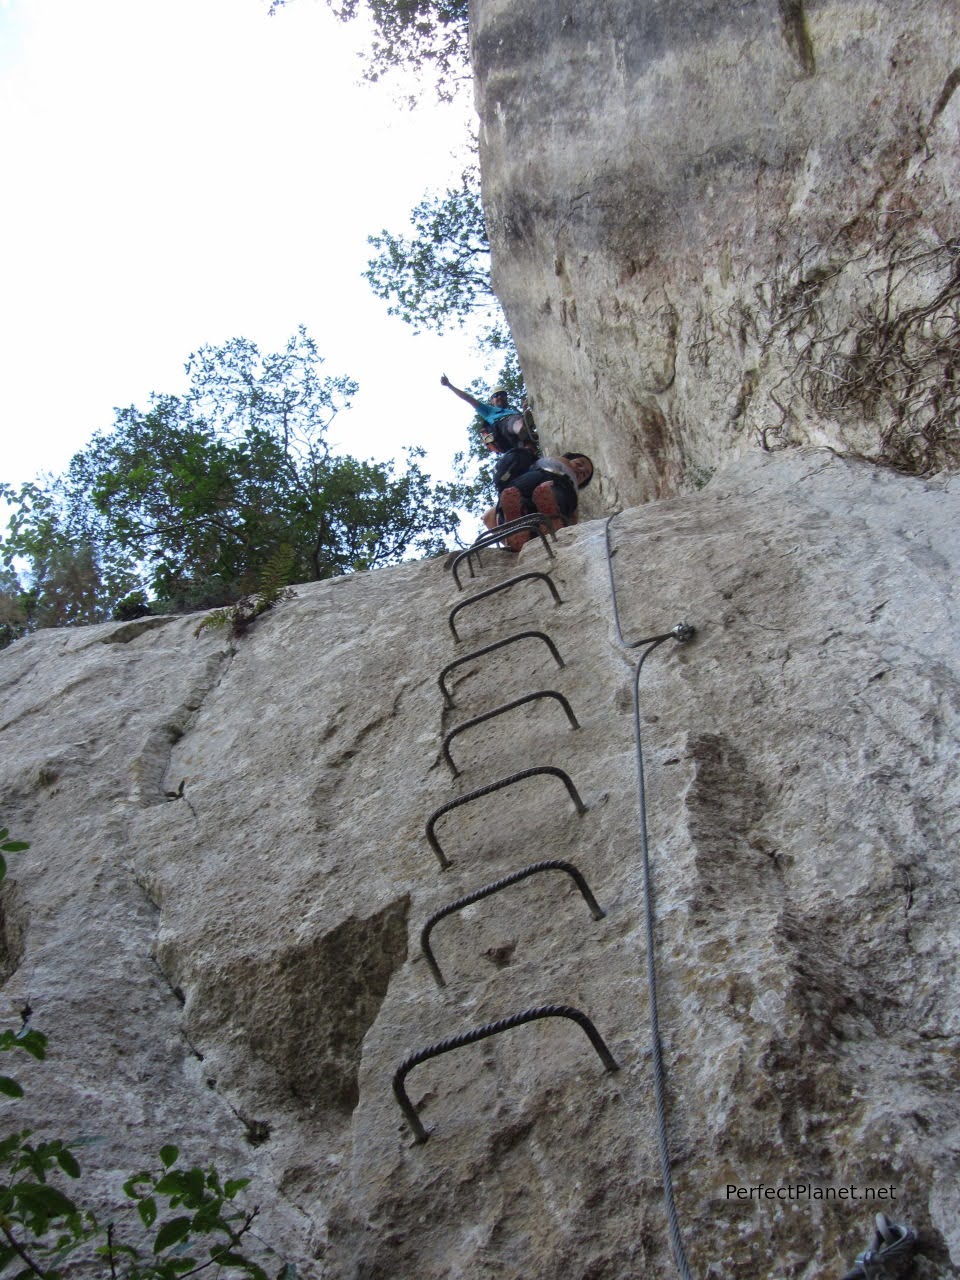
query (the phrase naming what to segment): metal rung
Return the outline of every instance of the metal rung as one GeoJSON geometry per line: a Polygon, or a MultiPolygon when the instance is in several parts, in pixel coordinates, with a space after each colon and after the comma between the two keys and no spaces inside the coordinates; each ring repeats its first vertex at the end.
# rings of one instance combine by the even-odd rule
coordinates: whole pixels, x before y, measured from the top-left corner
{"type": "Polygon", "coordinates": [[[563,1017],[576,1022],[587,1035],[607,1071],[616,1071],[620,1069],[602,1037],[588,1016],[574,1007],[562,1005],[547,1005],[524,1011],[439,1042],[413,1054],[403,1061],[394,1074],[392,1084],[394,1095],[418,1143],[426,1142],[429,1136],[407,1094],[404,1087],[405,1078],[414,1067],[432,1058],[531,1021],[551,1017],[563,1017]]]}
{"type": "Polygon", "coordinates": [[[500,706],[492,710],[465,721],[450,730],[444,739],[442,746],[442,753],[454,776],[459,776],[460,771],[453,762],[450,752],[450,744],[455,737],[467,729],[473,727],[530,702],[544,698],[553,698],[561,704],[573,729],[580,727],[567,699],[555,690],[544,690],[525,695],[500,706]]]}
{"type": "Polygon", "coordinates": [[[443,918],[528,877],[544,871],[559,870],[571,876],[587,904],[594,919],[604,918],[605,913],[600,907],[581,873],[573,864],[559,860],[545,860],[528,866],[481,888],[440,909],[429,918],[423,927],[420,938],[423,955],[438,985],[445,986],[445,980],[429,944],[429,935],[436,924],[443,918]]]}
{"type": "Polygon", "coordinates": [[[479,536],[473,545],[473,550],[480,549],[486,546],[493,545],[505,536],[525,528],[537,526],[542,527],[556,542],[556,533],[553,523],[553,518],[537,511],[533,511],[510,521],[499,524],[493,529],[479,536]]]}
{"type": "Polygon", "coordinates": [[[494,651],[504,646],[526,638],[535,638],[542,639],[549,648],[559,667],[563,668],[565,664],[552,640],[543,631],[529,630],[501,639],[452,661],[441,672],[439,678],[439,685],[444,698],[445,707],[451,708],[454,704],[451,695],[447,689],[445,683],[446,676],[457,667],[474,659],[494,651]]]}
{"type": "Polygon", "coordinates": [[[455,640],[459,642],[460,638],[454,623],[454,618],[460,611],[481,600],[499,592],[503,591],[520,582],[532,579],[539,579],[545,582],[557,604],[563,603],[556,586],[547,573],[536,571],[532,571],[523,574],[517,575],[471,596],[458,604],[451,610],[448,620],[450,628],[455,640]]]}
{"type": "Polygon", "coordinates": [[[454,580],[459,590],[463,589],[458,574],[458,567],[462,561],[466,559],[471,578],[475,576],[471,557],[479,554],[480,550],[497,544],[510,534],[529,528],[540,537],[549,556],[553,558],[555,553],[548,543],[544,534],[544,528],[555,542],[556,534],[551,519],[538,512],[524,516],[500,526],[479,537],[472,546],[466,549],[455,558],[451,567],[454,580]]]}
{"type": "Polygon", "coordinates": [[[441,816],[457,808],[531,777],[541,775],[557,776],[565,785],[579,815],[582,816],[587,810],[569,776],[562,770],[553,766],[538,766],[518,772],[473,791],[442,806],[431,815],[426,825],[426,837],[444,870],[452,864],[444,853],[434,833],[435,824],[441,816]]]}

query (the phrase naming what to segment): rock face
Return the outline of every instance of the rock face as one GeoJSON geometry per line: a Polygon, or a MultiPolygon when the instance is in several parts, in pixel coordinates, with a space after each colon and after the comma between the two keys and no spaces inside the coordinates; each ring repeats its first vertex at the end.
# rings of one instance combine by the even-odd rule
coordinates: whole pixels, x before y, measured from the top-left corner
{"type": "Polygon", "coordinates": [[[587,451],[599,462],[598,512],[691,490],[731,456],[796,443],[825,444],[924,474],[960,460],[957,383],[960,238],[958,163],[960,156],[960,10],[954,0],[686,0],[583,0],[549,5],[533,0],[472,0],[472,21],[484,196],[493,251],[494,281],[513,330],[543,433],[551,443],[587,451]]]}
{"type": "Polygon", "coordinates": [[[9,1026],[29,1008],[52,1056],[17,1070],[27,1096],[5,1103],[8,1125],[83,1141],[84,1196],[112,1214],[125,1179],[172,1139],[190,1159],[251,1178],[264,1264],[274,1276],[283,1257],[307,1280],[666,1280],[684,1269],[711,1280],[806,1280],[843,1274],[870,1240],[877,1209],[919,1231],[918,1278],[960,1276],[960,972],[957,959],[958,481],[930,476],[956,463],[958,254],[957,211],[960,10],[949,0],[534,4],[529,0],[474,0],[472,20],[494,269],[548,444],[588,450],[599,464],[585,513],[628,507],[511,556],[488,551],[462,592],[439,560],[303,587],[237,642],[178,617],[41,633],[0,653],[0,823],[31,848],[14,856],[1,894],[0,971],[9,1026]],[[665,1130],[658,1131],[650,965],[657,977],[665,1130]],[[666,1143],[680,1242],[672,1246],[663,1202],[666,1143]],[[642,742],[646,828],[642,825],[635,728],[642,742]],[[666,636],[681,621],[697,628],[689,642],[666,636]]]}
{"type": "Polygon", "coordinates": [[[561,532],[553,559],[537,541],[516,560],[489,552],[462,594],[439,560],[304,587],[234,644],[182,617],[37,634],[0,654],[3,823],[32,846],[14,857],[3,894],[6,1007],[12,1021],[28,1001],[52,1056],[20,1073],[27,1097],[5,1104],[9,1123],[95,1140],[80,1152],[96,1198],[115,1204],[122,1179],[172,1137],[192,1157],[253,1178],[262,1236],[306,1278],[665,1277],[676,1275],[662,1204],[652,1069],[632,698],[637,641],[687,620],[698,629],[692,642],[665,641],[647,657],[639,682],[669,1145],[681,1236],[694,1275],[716,1279],[839,1276],[869,1241],[877,1208],[921,1231],[924,1277],[960,1275],[957,904],[957,481],[913,479],[811,449],[753,456],[691,493],[561,532]],[[390,1088],[400,1061],[428,1045],[540,1005],[572,1006],[589,1016],[620,1068],[609,1073],[579,1025],[558,1016],[523,1025],[414,1066],[405,1083],[429,1141],[416,1143],[390,1088]],[[543,858],[575,863],[606,914],[595,920],[569,875],[545,870],[442,918],[429,937],[446,986],[435,984],[419,936],[435,911],[543,858]],[[541,772],[441,813],[434,826],[447,870],[425,837],[432,812],[523,769],[564,769],[586,809],[581,815],[559,777],[541,772]],[[451,727],[541,689],[565,695],[579,728],[554,697],[537,700],[457,734],[450,746],[456,778],[439,751],[451,727]],[[437,676],[453,660],[515,632],[546,631],[565,665],[534,635],[458,665],[446,678],[454,706],[445,710],[437,676]],[[454,605],[516,573],[548,573],[563,603],[535,576],[467,606],[447,625],[454,605]],[[623,634],[619,641],[611,605],[607,542],[623,634]]]}

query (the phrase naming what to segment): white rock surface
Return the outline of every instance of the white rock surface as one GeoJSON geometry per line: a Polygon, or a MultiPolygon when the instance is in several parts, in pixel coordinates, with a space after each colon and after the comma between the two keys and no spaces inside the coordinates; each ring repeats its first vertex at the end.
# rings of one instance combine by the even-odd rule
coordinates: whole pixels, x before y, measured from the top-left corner
{"type": "Polygon", "coordinates": [[[599,481],[590,498],[597,513],[696,488],[722,463],[754,449],[794,443],[827,445],[921,471],[960,465],[957,393],[960,209],[960,9],[955,0],[683,0],[577,0],[577,4],[543,4],[538,0],[473,0],[471,10],[484,198],[493,251],[494,283],[512,327],[544,440],[595,456],[599,481]]]}
{"type": "MultiPolygon", "coordinates": [[[[262,1236],[310,1278],[552,1277],[603,1280],[674,1275],[664,1218],[654,1124],[631,701],[633,660],[613,628],[603,521],[561,533],[553,561],[536,542],[517,561],[489,552],[468,593],[520,571],[549,573],[564,603],[533,578],[461,611],[455,645],[446,615],[462,597],[439,559],[305,587],[234,645],[183,617],[39,634],[0,653],[2,822],[32,846],[13,860],[3,899],[9,1023],[28,1000],[52,1057],[21,1072],[28,1096],[5,1111],[52,1134],[97,1139],[80,1154],[103,1201],[166,1140],[253,1180],[262,1236]],[[406,1083],[431,1138],[415,1145],[391,1092],[391,1074],[408,1053],[465,1030],[545,1002],[571,1004],[590,1015],[621,1067],[609,1075],[576,1025],[556,1018],[518,1028],[415,1067],[406,1083]],[[608,914],[595,922],[565,876],[544,872],[441,921],[432,937],[448,986],[438,989],[420,952],[419,931],[434,910],[481,885],[548,856],[576,862],[608,914]],[[423,833],[429,813],[460,794],[535,764],[566,769],[588,808],[579,818],[559,780],[540,775],[449,812],[436,825],[452,867],[443,872],[423,833]],[[463,774],[453,780],[439,753],[450,726],[537,688],[565,693],[581,724],[572,731],[557,703],[543,700],[463,733],[451,748],[463,774]],[[552,635],[565,667],[535,638],[457,669],[454,710],[444,713],[436,676],[459,653],[531,627],[552,635]]],[[[877,1207],[922,1231],[924,1277],[958,1275],[958,1204],[957,719],[957,481],[922,482],[812,449],[753,455],[694,493],[623,512],[609,529],[623,630],[630,641],[691,621],[697,638],[656,649],[640,679],[671,1153],[681,1230],[694,1275],[716,1279],[839,1276],[869,1240],[877,1207]],[[892,1188],[893,1200],[735,1198],[727,1187],[892,1188]]]]}

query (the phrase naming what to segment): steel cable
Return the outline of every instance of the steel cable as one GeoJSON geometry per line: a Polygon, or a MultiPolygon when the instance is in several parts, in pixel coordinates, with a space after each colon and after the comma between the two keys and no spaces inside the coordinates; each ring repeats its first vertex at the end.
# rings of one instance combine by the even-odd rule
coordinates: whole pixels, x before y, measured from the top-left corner
{"type": "Polygon", "coordinates": [[[672,638],[682,641],[691,639],[695,630],[684,622],[664,634],[627,643],[621,627],[613,567],[613,553],[610,541],[610,528],[615,516],[610,516],[605,527],[607,559],[615,623],[620,644],[629,649],[648,644],[634,669],[633,702],[638,798],[638,820],[644,891],[644,911],[654,1093],[657,1116],[657,1136],[663,1186],[663,1198],[674,1261],[682,1280],[693,1280],[684,1248],[673,1191],[666,1113],[666,1078],[660,1038],[658,1011],[652,878],[649,855],[639,699],[639,680],[644,661],[659,645],[672,638]]]}

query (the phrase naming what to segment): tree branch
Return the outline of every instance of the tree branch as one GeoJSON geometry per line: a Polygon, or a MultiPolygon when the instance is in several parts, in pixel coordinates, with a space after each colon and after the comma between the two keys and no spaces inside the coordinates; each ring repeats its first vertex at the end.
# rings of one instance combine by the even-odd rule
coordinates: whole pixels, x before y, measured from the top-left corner
{"type": "Polygon", "coordinates": [[[10,1245],[31,1271],[42,1280],[46,1280],[46,1274],[28,1253],[14,1236],[5,1222],[0,1224],[0,1229],[10,1245]]]}

